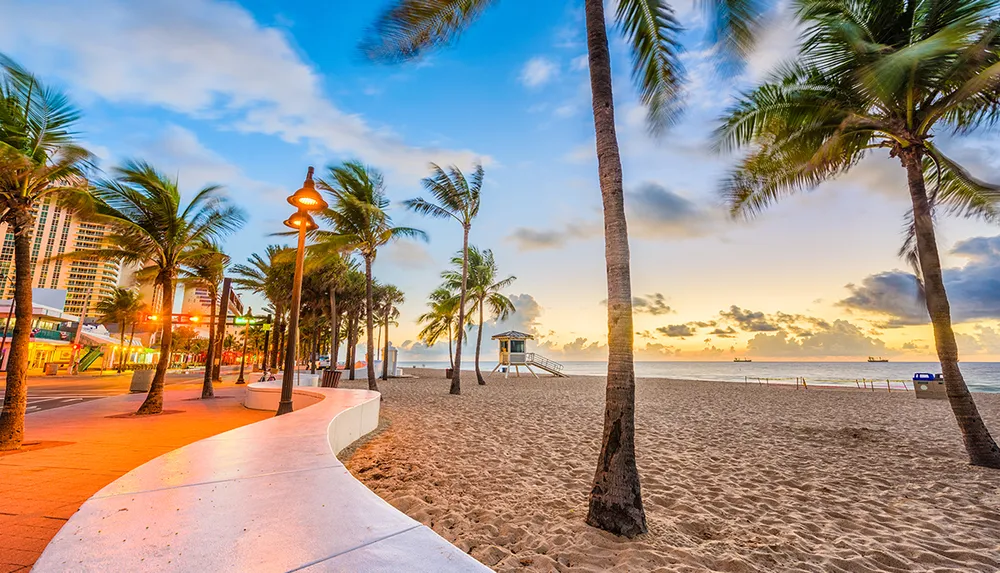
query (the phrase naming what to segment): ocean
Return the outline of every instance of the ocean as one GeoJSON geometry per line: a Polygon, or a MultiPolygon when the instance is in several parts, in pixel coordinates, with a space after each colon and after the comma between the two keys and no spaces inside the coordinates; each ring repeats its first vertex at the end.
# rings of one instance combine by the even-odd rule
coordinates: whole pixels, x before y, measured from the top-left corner
{"type": "MultiPolygon", "coordinates": [[[[669,378],[763,384],[794,384],[797,378],[805,378],[808,385],[853,387],[865,383],[874,383],[876,389],[884,389],[887,380],[895,390],[902,388],[905,381],[907,388],[912,388],[910,382],[915,373],[940,373],[940,364],[931,362],[898,362],[878,363],[856,362],[761,362],[741,363],[717,361],[713,362],[657,362],[635,362],[636,376],[642,378],[669,378]]],[[[962,362],[960,365],[967,384],[972,391],[985,392],[1000,392],[1000,363],[962,362]]],[[[563,363],[565,373],[572,375],[606,375],[607,362],[591,362],[577,361],[563,363]]],[[[399,366],[404,367],[446,368],[449,364],[445,361],[416,362],[401,360],[399,366]]],[[[480,368],[485,372],[492,371],[497,363],[483,361],[480,368]]],[[[463,361],[463,370],[473,370],[473,363],[463,361]]],[[[531,375],[524,371],[522,375],[531,375]]]]}

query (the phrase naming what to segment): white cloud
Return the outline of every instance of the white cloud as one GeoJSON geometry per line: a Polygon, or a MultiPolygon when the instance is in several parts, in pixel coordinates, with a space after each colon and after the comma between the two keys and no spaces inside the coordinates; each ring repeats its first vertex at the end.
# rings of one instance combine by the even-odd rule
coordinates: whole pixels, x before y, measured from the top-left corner
{"type": "Polygon", "coordinates": [[[584,54],[575,58],[571,62],[571,69],[575,71],[581,71],[589,69],[589,62],[588,55],[584,54]]]}
{"type": "Polygon", "coordinates": [[[530,88],[537,88],[547,83],[558,74],[558,67],[555,63],[548,59],[543,57],[535,57],[528,61],[523,68],[520,77],[521,82],[526,86],[530,88]]]}
{"type": "Polygon", "coordinates": [[[282,31],[259,24],[248,11],[234,3],[217,0],[89,0],[83,10],[78,0],[48,0],[44,2],[0,1],[0,49],[16,57],[41,75],[67,82],[75,93],[115,102],[156,106],[203,119],[212,119],[240,131],[273,135],[292,143],[305,142],[333,153],[348,154],[408,172],[423,174],[428,161],[468,164],[476,159],[474,152],[449,150],[410,146],[389,130],[370,124],[365,118],[341,110],[323,94],[321,75],[305,62],[282,31]]]}

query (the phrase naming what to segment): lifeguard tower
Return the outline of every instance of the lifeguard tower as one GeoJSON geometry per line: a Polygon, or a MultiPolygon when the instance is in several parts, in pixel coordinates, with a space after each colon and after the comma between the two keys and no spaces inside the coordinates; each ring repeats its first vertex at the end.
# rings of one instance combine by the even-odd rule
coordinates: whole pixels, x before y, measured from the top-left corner
{"type": "Polygon", "coordinates": [[[520,376],[519,366],[525,366],[537,379],[538,377],[531,367],[536,367],[557,377],[567,377],[562,373],[563,365],[534,353],[526,353],[526,341],[535,339],[531,334],[514,331],[508,331],[492,336],[492,340],[499,340],[499,362],[493,372],[504,367],[504,378],[507,378],[512,366],[515,370],[519,378],[520,376]]]}

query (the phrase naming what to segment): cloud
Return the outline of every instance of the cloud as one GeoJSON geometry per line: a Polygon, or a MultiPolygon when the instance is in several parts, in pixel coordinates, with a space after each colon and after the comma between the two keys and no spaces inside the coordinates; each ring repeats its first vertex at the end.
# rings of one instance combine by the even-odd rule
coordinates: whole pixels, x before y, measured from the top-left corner
{"type": "Polygon", "coordinates": [[[705,235],[710,232],[712,225],[712,217],[708,210],[681,195],[655,183],[648,182],[640,185],[636,189],[625,194],[626,209],[631,229],[639,235],[656,238],[665,237],[692,237],[705,235]]]}
{"type": "Polygon", "coordinates": [[[530,88],[537,88],[547,83],[555,77],[558,73],[558,66],[550,60],[544,57],[534,57],[527,62],[522,69],[520,76],[520,80],[522,84],[530,88]]]}
{"type": "MultiPolygon", "coordinates": [[[[988,237],[976,237],[957,243],[951,252],[967,259],[965,266],[943,269],[943,276],[951,307],[953,321],[960,322],[1000,318],[1000,236],[988,237]]],[[[852,294],[839,302],[839,306],[885,316],[885,326],[928,324],[929,318],[926,308],[918,297],[916,279],[912,273],[896,270],[866,276],[859,284],[849,284],[845,286],[852,294]]]]}
{"type": "Polygon", "coordinates": [[[677,337],[682,338],[694,335],[695,331],[687,324],[679,324],[675,325],[669,325],[657,328],[656,331],[668,337],[677,337]]]}
{"type": "Polygon", "coordinates": [[[311,65],[304,61],[282,30],[258,24],[250,12],[235,3],[216,0],[90,0],[83,11],[76,0],[50,0],[43,9],[31,2],[4,2],[4,16],[0,21],[0,50],[22,59],[23,63],[44,76],[60,78],[85,97],[98,97],[113,103],[161,107],[199,119],[212,120],[228,129],[276,136],[290,143],[305,142],[331,152],[358,156],[367,161],[388,165],[404,173],[424,174],[428,160],[470,165],[478,156],[468,150],[450,150],[408,145],[400,136],[359,116],[340,109],[323,94],[323,78],[311,65]]]}
{"type": "Polygon", "coordinates": [[[828,328],[817,332],[806,338],[797,338],[786,332],[778,332],[774,334],[758,333],[747,342],[747,354],[754,356],[779,357],[805,356],[814,357],[836,357],[882,355],[886,354],[887,348],[884,341],[867,335],[861,328],[845,320],[837,319],[828,328]]]}
{"type": "Polygon", "coordinates": [[[560,248],[573,239],[589,239],[600,235],[602,229],[594,223],[570,223],[561,228],[537,229],[522,227],[516,228],[506,239],[512,242],[522,251],[560,248]]]}
{"type": "Polygon", "coordinates": [[[434,260],[425,244],[411,240],[402,240],[390,244],[378,250],[381,260],[384,256],[384,261],[391,266],[397,267],[405,269],[416,270],[426,269],[435,265],[434,260]]]}
{"type": "Polygon", "coordinates": [[[665,301],[665,296],[661,293],[654,293],[639,297],[633,297],[633,309],[635,313],[640,314],[644,313],[656,316],[667,314],[675,312],[665,301]]]}
{"type": "Polygon", "coordinates": [[[741,330],[749,332],[771,332],[780,330],[780,327],[769,320],[767,316],[762,312],[745,310],[733,304],[728,311],[720,311],[719,314],[724,319],[735,323],[741,330]]]}
{"type": "Polygon", "coordinates": [[[709,334],[720,338],[734,338],[738,332],[734,328],[730,326],[725,329],[717,328],[709,334]]]}

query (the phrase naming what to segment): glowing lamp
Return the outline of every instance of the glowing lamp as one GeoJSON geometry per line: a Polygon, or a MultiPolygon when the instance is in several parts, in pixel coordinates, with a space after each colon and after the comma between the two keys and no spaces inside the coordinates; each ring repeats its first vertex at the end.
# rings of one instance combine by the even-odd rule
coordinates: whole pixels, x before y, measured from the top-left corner
{"type": "Polygon", "coordinates": [[[193,323],[197,323],[200,321],[200,317],[196,316],[191,316],[189,319],[189,321],[193,323]]]}
{"type": "Polygon", "coordinates": [[[299,231],[303,227],[307,230],[311,230],[317,228],[317,225],[308,213],[300,209],[300,210],[290,216],[284,223],[286,226],[299,231]]]}
{"type": "Polygon", "coordinates": [[[313,211],[325,209],[329,205],[323,199],[320,193],[315,189],[315,185],[313,179],[314,167],[309,167],[303,186],[287,199],[290,204],[296,207],[301,211],[313,211]]]}

